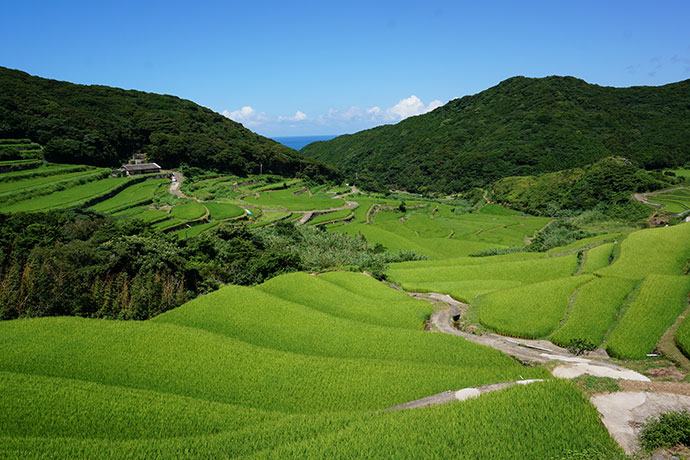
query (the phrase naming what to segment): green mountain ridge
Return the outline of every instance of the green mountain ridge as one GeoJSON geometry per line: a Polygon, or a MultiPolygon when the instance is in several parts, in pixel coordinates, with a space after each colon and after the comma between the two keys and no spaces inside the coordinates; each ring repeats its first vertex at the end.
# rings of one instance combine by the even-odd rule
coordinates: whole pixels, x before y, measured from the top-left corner
{"type": "Polygon", "coordinates": [[[21,71],[0,67],[0,138],[28,138],[45,146],[44,152],[47,160],[62,163],[76,163],[100,166],[116,166],[127,160],[134,153],[145,151],[151,161],[157,162],[165,168],[173,168],[183,164],[242,175],[262,172],[293,176],[298,175],[321,179],[338,177],[338,173],[330,167],[318,161],[304,158],[300,153],[279,143],[250,131],[238,123],[193,102],[173,96],[95,85],[87,86],[36,77],[21,71]]]}
{"type": "Polygon", "coordinates": [[[381,190],[397,188],[415,191],[455,192],[486,185],[502,177],[531,175],[583,166],[609,156],[625,157],[643,167],[654,168],[682,165],[690,159],[690,80],[654,87],[613,88],[594,85],[573,77],[552,76],[544,78],[513,77],[477,94],[456,99],[429,113],[408,118],[394,125],[386,125],[325,141],[312,143],[301,150],[305,155],[325,162],[343,171],[349,179],[358,182],[362,187],[381,190]]]}

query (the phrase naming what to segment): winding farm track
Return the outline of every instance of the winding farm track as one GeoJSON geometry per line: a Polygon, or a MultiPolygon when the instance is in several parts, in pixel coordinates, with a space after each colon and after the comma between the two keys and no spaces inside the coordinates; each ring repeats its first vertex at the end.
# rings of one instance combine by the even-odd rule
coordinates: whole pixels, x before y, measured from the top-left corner
{"type": "MultiPolygon", "coordinates": [[[[340,207],[328,209],[319,210],[303,211],[291,211],[294,213],[301,213],[302,217],[296,224],[302,225],[308,223],[315,215],[328,213],[335,212],[343,210],[355,208],[359,206],[359,202],[350,201],[346,201],[346,205],[340,207]]],[[[355,186],[351,186],[351,190],[349,192],[339,195],[333,196],[332,199],[341,199],[348,196],[360,192],[355,186]]]]}
{"type": "MultiPolygon", "coordinates": [[[[590,399],[610,434],[629,456],[639,450],[639,429],[647,419],[668,411],[690,410],[690,384],[683,382],[653,382],[642,374],[603,360],[583,358],[572,354],[548,341],[538,340],[512,339],[494,334],[475,335],[455,329],[450,322],[452,316],[462,314],[468,306],[444,294],[432,293],[427,294],[407,293],[412,296],[447,308],[431,315],[430,322],[439,332],[459,336],[476,343],[492,347],[521,361],[541,363],[552,361],[561,362],[552,371],[553,376],[561,378],[572,378],[584,374],[617,379],[621,390],[615,393],[594,395],[590,399]]],[[[476,397],[487,392],[500,390],[518,384],[525,384],[533,381],[517,381],[441,393],[386,409],[393,410],[423,407],[476,397]]]]}
{"type": "MultiPolygon", "coordinates": [[[[676,190],[684,189],[687,187],[674,187],[667,189],[653,192],[641,193],[637,193],[633,194],[633,198],[638,201],[644,204],[654,206],[660,208],[664,206],[659,203],[655,203],[648,200],[648,197],[656,195],[665,193],[676,190]]],[[[685,212],[675,214],[673,213],[666,213],[672,216],[680,217],[690,213],[690,210],[683,211],[685,212]]]]}
{"type": "MultiPolygon", "coordinates": [[[[296,214],[302,214],[302,216],[297,223],[300,225],[305,224],[311,220],[316,215],[356,208],[360,203],[353,201],[346,201],[346,205],[334,208],[308,211],[291,211],[296,214]]],[[[203,201],[196,198],[186,196],[186,195],[181,192],[181,184],[185,179],[183,175],[176,171],[170,171],[174,176],[176,181],[171,184],[168,192],[180,198],[191,199],[203,204],[203,201]]],[[[351,186],[351,191],[331,197],[334,199],[340,199],[359,192],[356,186],[351,186]]],[[[274,210],[264,210],[264,212],[272,212],[285,211],[282,209],[278,209],[274,210]]],[[[258,198],[260,193],[253,193],[258,198]]],[[[208,211],[206,216],[208,218],[208,211]]]]}
{"type": "Polygon", "coordinates": [[[291,211],[294,213],[299,214],[299,213],[303,214],[302,218],[297,223],[301,225],[306,223],[310,221],[315,215],[328,213],[335,212],[343,210],[355,208],[360,205],[356,202],[350,201],[346,201],[346,205],[340,207],[321,210],[301,211],[291,211]]]}
{"type": "Polygon", "coordinates": [[[431,315],[430,322],[442,333],[459,336],[467,340],[496,349],[521,361],[534,363],[561,362],[552,372],[556,377],[567,378],[572,378],[585,374],[601,377],[605,377],[646,382],[651,381],[642,374],[603,360],[586,358],[572,354],[567,350],[545,340],[534,340],[510,338],[495,334],[488,334],[478,335],[458,330],[451,325],[450,320],[452,315],[460,315],[468,306],[445,295],[436,293],[426,294],[412,293],[413,297],[436,303],[440,302],[449,307],[444,310],[435,312],[431,315]]]}

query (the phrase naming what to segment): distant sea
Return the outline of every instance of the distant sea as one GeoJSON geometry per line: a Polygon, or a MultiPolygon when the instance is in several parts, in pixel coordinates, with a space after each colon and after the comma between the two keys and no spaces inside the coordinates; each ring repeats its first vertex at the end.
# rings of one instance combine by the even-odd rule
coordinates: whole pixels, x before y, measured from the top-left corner
{"type": "Polygon", "coordinates": [[[288,147],[292,148],[296,150],[301,150],[305,146],[313,142],[330,140],[338,136],[336,135],[323,135],[321,136],[301,136],[281,137],[277,137],[271,138],[274,140],[288,147]]]}

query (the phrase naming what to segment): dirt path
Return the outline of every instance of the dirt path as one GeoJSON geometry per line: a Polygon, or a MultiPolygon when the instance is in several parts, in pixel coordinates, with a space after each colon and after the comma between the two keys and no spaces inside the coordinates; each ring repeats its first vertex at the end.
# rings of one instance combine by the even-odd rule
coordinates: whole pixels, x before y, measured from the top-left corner
{"type": "Polygon", "coordinates": [[[311,220],[315,215],[324,214],[343,210],[356,208],[359,204],[353,201],[346,201],[346,205],[335,208],[321,210],[301,211],[291,211],[294,213],[303,215],[297,223],[299,225],[305,224],[311,220]]]}
{"type": "Polygon", "coordinates": [[[683,189],[686,187],[678,186],[680,187],[675,187],[663,190],[653,192],[641,193],[637,193],[633,194],[634,199],[640,202],[648,205],[657,206],[662,206],[661,204],[655,203],[648,201],[648,197],[669,192],[676,190],[683,189]]]}
{"type": "MultiPolygon", "coordinates": [[[[649,205],[660,208],[664,208],[662,204],[649,201],[648,198],[656,195],[666,193],[672,191],[687,188],[680,186],[653,192],[641,193],[637,193],[633,194],[634,199],[644,204],[649,205]]],[[[671,216],[675,216],[679,217],[690,213],[690,209],[680,213],[665,213],[671,216]]]]}
{"type": "MultiPolygon", "coordinates": [[[[542,363],[553,361],[560,362],[551,372],[556,377],[569,379],[585,374],[600,377],[610,377],[618,380],[621,391],[615,393],[593,396],[590,400],[597,409],[605,426],[611,435],[628,455],[635,453],[639,448],[638,438],[641,425],[649,418],[664,412],[690,409],[690,383],[680,382],[651,382],[649,378],[639,373],[600,359],[592,359],[576,356],[548,341],[538,340],[513,339],[493,334],[476,335],[457,330],[450,323],[451,316],[461,314],[468,306],[445,295],[434,293],[428,294],[408,293],[414,297],[447,306],[446,310],[434,312],[429,321],[442,333],[459,336],[473,342],[491,347],[523,361],[542,363]]],[[[449,391],[387,409],[391,410],[429,406],[479,396],[485,387],[479,387],[474,389],[466,389],[456,392],[449,391]]],[[[495,391],[520,382],[508,384],[487,385],[495,391]]]]}
{"type": "Polygon", "coordinates": [[[567,350],[545,340],[534,340],[511,338],[491,333],[478,335],[458,330],[451,325],[451,316],[461,315],[469,305],[456,301],[447,295],[435,293],[427,294],[411,293],[413,297],[429,301],[436,304],[441,303],[448,307],[444,310],[435,312],[431,315],[430,322],[442,333],[459,336],[467,340],[496,349],[521,361],[537,363],[561,362],[552,372],[554,376],[562,378],[573,378],[585,374],[601,377],[649,382],[649,378],[639,373],[606,361],[574,355],[567,350]]]}
{"type": "Polygon", "coordinates": [[[541,379],[534,379],[530,380],[523,380],[511,382],[505,382],[492,384],[476,387],[465,388],[456,391],[451,390],[417,400],[395,406],[385,409],[387,411],[425,407],[449,403],[455,401],[462,401],[479,396],[490,392],[502,390],[509,387],[517,385],[526,385],[531,383],[544,381],[541,379]]]}
{"type": "Polygon", "coordinates": [[[351,188],[351,190],[350,191],[343,194],[337,195],[334,196],[333,199],[337,199],[346,197],[350,195],[355,194],[360,192],[357,187],[353,185],[354,186],[350,186],[351,188]]]}
{"type": "Polygon", "coordinates": [[[182,183],[185,179],[183,175],[176,171],[171,171],[171,172],[175,178],[175,181],[171,183],[169,190],[169,194],[170,193],[180,198],[189,199],[189,198],[181,192],[180,188],[182,183]]]}

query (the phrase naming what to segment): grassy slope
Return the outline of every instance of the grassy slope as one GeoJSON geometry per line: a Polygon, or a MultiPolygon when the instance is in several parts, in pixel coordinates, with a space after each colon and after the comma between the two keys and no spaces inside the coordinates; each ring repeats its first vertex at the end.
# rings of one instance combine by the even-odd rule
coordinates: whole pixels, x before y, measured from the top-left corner
{"type": "Polygon", "coordinates": [[[127,183],[131,179],[127,178],[108,178],[72,187],[33,199],[29,199],[0,207],[0,211],[5,212],[29,212],[44,211],[52,209],[63,209],[75,206],[79,206],[89,200],[106,194],[127,183]]]}
{"type": "MultiPolygon", "coordinates": [[[[560,325],[552,339],[565,346],[575,339],[585,339],[598,347],[611,328],[615,326],[606,344],[609,353],[622,358],[639,358],[652,351],[660,337],[687,305],[687,296],[690,286],[682,275],[685,266],[690,257],[690,223],[673,226],[632,232],[623,239],[617,234],[590,238],[563,248],[556,248],[547,254],[517,253],[500,256],[421,261],[392,264],[387,273],[391,279],[409,290],[449,293],[459,300],[474,303],[479,312],[479,318],[484,325],[507,334],[528,337],[544,337],[560,325]],[[597,279],[583,284],[587,276],[571,277],[575,273],[596,275],[597,279]],[[585,260],[578,262],[576,251],[585,251],[585,260]],[[620,309],[630,293],[630,308],[620,309]],[[641,281],[639,293],[633,289],[641,281]]],[[[682,327],[678,337],[684,337],[682,327]]]]}
{"type": "Polygon", "coordinates": [[[167,185],[169,181],[165,179],[152,179],[128,187],[113,197],[109,199],[96,204],[89,209],[99,212],[107,212],[111,213],[124,208],[133,207],[141,203],[147,202],[153,199],[157,191],[167,185]]]}
{"type": "Polygon", "coordinates": [[[73,318],[48,318],[0,323],[0,336],[7,351],[0,356],[0,404],[7,409],[0,414],[0,453],[7,457],[38,458],[213,458],[242,456],[280,458],[379,458],[384,452],[399,458],[417,458],[423,451],[426,458],[492,458],[515,454],[544,457],[593,446],[614,455],[618,451],[587,401],[568,383],[554,383],[516,388],[473,401],[429,409],[382,414],[378,409],[452,388],[512,379],[547,376],[543,369],[523,367],[501,353],[452,337],[419,331],[421,320],[385,327],[374,323],[396,311],[400,320],[429,307],[360,274],[330,273],[320,276],[284,277],[287,282],[278,296],[256,288],[227,287],[148,322],[103,321],[73,318]],[[301,306],[287,299],[298,293],[321,288],[323,283],[334,289],[332,296],[337,301],[348,292],[356,320],[326,312],[318,297],[301,306]],[[451,439],[437,436],[451,423],[464,427],[451,439]],[[370,315],[362,315],[356,304],[366,304],[370,315]],[[505,443],[519,432],[524,441],[505,443]],[[442,448],[427,449],[440,439],[442,448]]]}
{"type": "MultiPolygon", "coordinates": [[[[382,211],[377,213],[373,223],[366,224],[366,213],[374,203],[385,203],[385,200],[355,198],[361,204],[354,212],[354,221],[349,224],[332,226],[327,230],[355,235],[362,234],[370,243],[381,244],[392,251],[403,250],[413,250],[434,259],[443,259],[453,257],[461,257],[494,248],[506,248],[512,246],[523,246],[526,238],[548,223],[550,219],[518,216],[515,212],[480,211],[473,213],[458,215],[448,212],[451,207],[446,205],[438,205],[439,213],[432,213],[434,207],[424,203],[424,207],[419,209],[408,209],[406,213],[398,211],[382,211]]],[[[396,206],[400,202],[394,201],[387,204],[396,206]]]]}

